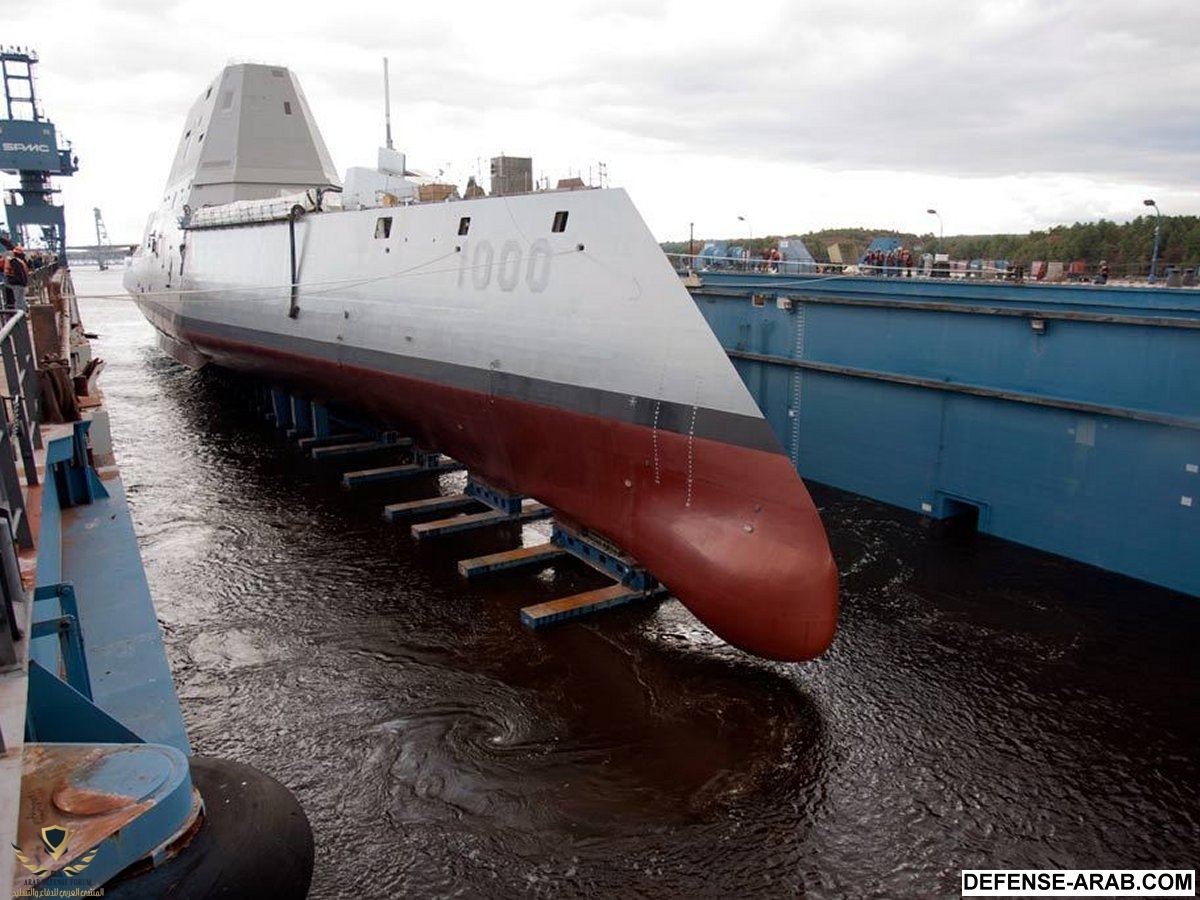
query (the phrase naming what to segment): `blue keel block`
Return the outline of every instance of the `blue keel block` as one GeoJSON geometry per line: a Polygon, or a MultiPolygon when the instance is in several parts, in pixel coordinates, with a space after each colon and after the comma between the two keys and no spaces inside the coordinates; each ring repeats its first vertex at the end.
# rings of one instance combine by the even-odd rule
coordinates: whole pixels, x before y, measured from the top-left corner
{"type": "Polygon", "coordinates": [[[311,404],[308,400],[295,396],[290,397],[292,427],[287,431],[288,437],[298,439],[312,436],[313,431],[311,404]]]}
{"type": "Polygon", "coordinates": [[[595,612],[647,598],[650,594],[640,590],[634,590],[618,583],[607,587],[593,590],[541,603],[521,609],[520,616],[523,624],[534,629],[590,614],[595,612]]]}
{"type": "Polygon", "coordinates": [[[380,441],[368,440],[311,447],[310,455],[314,460],[365,453],[386,449],[393,446],[380,441]]]}
{"type": "Polygon", "coordinates": [[[283,429],[289,429],[293,428],[291,397],[283,391],[278,389],[272,389],[270,393],[271,407],[276,427],[283,429]]]}
{"type": "Polygon", "coordinates": [[[332,431],[329,415],[327,409],[322,405],[314,402],[310,404],[311,415],[312,435],[318,438],[327,437],[331,435],[332,431]]]}
{"type": "Polygon", "coordinates": [[[584,536],[556,522],[552,533],[551,542],[586,564],[611,577],[628,588],[642,592],[653,590],[659,583],[648,571],[641,567],[630,557],[621,553],[620,549],[595,536],[584,536]]]}
{"type": "Polygon", "coordinates": [[[461,494],[442,496],[413,501],[402,502],[384,506],[383,517],[385,521],[394,522],[427,514],[433,514],[468,507],[477,507],[479,502],[474,499],[461,494]]]}
{"type": "Polygon", "coordinates": [[[472,476],[468,481],[464,492],[497,511],[513,518],[521,513],[523,501],[527,498],[523,495],[510,493],[496,488],[472,476]]]}
{"type": "Polygon", "coordinates": [[[457,567],[459,574],[465,578],[471,578],[490,573],[522,567],[544,566],[568,554],[566,550],[549,543],[528,546],[458,561],[457,567]]]}
{"type": "Polygon", "coordinates": [[[552,517],[553,509],[531,500],[526,500],[521,512],[515,516],[493,510],[481,513],[464,515],[429,522],[414,524],[410,530],[413,537],[417,539],[439,536],[501,524],[524,522],[552,517]]]}
{"type": "Polygon", "coordinates": [[[362,484],[405,479],[425,475],[446,473],[460,470],[465,467],[456,461],[446,458],[434,466],[423,466],[415,464],[407,464],[352,471],[343,474],[342,485],[348,489],[362,484]]]}
{"type": "Polygon", "coordinates": [[[316,448],[332,446],[345,443],[364,440],[363,435],[352,432],[340,432],[335,434],[327,434],[302,438],[297,441],[297,445],[301,450],[308,451],[316,448]]]}

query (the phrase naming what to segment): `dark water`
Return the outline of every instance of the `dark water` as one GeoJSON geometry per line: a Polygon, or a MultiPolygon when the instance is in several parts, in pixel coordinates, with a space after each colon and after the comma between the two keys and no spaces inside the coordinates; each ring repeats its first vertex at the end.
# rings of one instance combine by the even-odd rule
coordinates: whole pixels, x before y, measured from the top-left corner
{"type": "MultiPolygon", "coordinates": [[[[573,568],[464,583],[455,575],[455,560],[514,545],[518,534],[485,535],[415,546],[404,527],[383,524],[378,511],[402,493],[348,493],[337,487],[338,468],[308,463],[246,410],[229,403],[218,381],[174,364],[154,350],[150,329],[128,302],[84,299],[80,306],[109,367],[104,376],[116,447],[195,751],[249,762],[287,783],[308,811],[318,843],[313,897],[481,896],[626,897],[957,897],[960,868],[1194,868],[1200,843],[1200,768],[1193,753],[1200,735],[1200,601],[989,539],[958,543],[928,533],[914,516],[833,491],[815,490],[843,575],[843,617],[836,645],[821,661],[799,666],[763,664],[722,646],[676,603],[619,612],[534,635],[518,623],[519,606],[596,584],[593,575],[573,568]]],[[[84,270],[75,274],[80,294],[115,290],[120,278],[84,270]]]]}

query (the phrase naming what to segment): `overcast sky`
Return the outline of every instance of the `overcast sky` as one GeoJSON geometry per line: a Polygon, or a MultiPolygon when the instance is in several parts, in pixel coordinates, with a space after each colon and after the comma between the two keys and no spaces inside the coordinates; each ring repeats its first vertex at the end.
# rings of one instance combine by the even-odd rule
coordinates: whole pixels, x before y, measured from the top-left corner
{"type": "Polygon", "coordinates": [[[38,90],[44,112],[74,144],[82,170],[61,182],[71,244],[93,241],[92,207],[100,207],[113,242],[136,242],[162,189],[190,104],[228,62],[282,63],[296,71],[338,169],[372,164],[383,135],[382,57],[390,58],[394,138],[411,165],[462,184],[498,153],[533,157],[535,176],[596,178],[603,162],[611,185],[627,188],[657,239],[686,239],[692,222],[697,238],[792,233],[839,225],[936,232],[931,206],[940,211],[946,234],[1016,232],[1103,217],[1122,222],[1144,213],[1143,198],[1154,197],[1164,215],[1200,213],[1200,4],[1192,0],[911,0],[905,3],[758,0],[754,3],[659,0],[578,0],[428,3],[295,3],[213,0],[44,0],[7,5],[0,42],[35,48],[40,55],[38,90]]]}

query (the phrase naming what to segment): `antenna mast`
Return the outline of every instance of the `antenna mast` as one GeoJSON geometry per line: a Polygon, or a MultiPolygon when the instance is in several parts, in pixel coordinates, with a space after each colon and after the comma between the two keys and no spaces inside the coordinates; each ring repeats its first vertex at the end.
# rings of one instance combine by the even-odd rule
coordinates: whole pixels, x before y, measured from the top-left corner
{"type": "Polygon", "coordinates": [[[384,56],[383,61],[384,72],[385,106],[386,140],[386,147],[390,150],[394,149],[393,144],[391,129],[390,98],[390,89],[388,71],[388,58],[384,56]]]}

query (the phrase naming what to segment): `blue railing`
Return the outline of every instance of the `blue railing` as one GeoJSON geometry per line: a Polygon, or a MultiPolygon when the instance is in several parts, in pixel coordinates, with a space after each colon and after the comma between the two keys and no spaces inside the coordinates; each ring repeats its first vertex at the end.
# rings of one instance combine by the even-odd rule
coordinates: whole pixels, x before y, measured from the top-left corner
{"type": "Polygon", "coordinates": [[[36,421],[39,393],[32,343],[25,311],[17,310],[3,312],[5,320],[0,332],[0,353],[3,362],[4,392],[0,406],[0,588],[4,594],[5,621],[0,627],[0,669],[18,665],[17,643],[22,637],[16,610],[25,597],[19,569],[18,548],[32,548],[33,540],[17,458],[21,459],[25,485],[34,486],[39,483],[34,450],[38,438],[36,421]]]}

